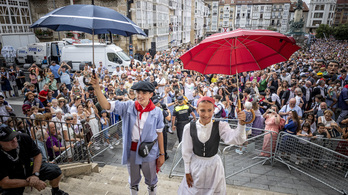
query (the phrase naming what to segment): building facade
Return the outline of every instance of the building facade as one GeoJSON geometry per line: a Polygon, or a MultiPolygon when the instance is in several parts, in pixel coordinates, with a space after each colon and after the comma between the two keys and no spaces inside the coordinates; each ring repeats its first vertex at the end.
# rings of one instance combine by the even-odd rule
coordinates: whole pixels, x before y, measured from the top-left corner
{"type": "Polygon", "coordinates": [[[205,7],[204,0],[192,0],[193,6],[192,5],[191,24],[192,24],[191,29],[191,35],[190,39],[192,43],[197,43],[204,39],[203,38],[205,34],[204,21],[205,11],[205,7]]]}
{"type": "Polygon", "coordinates": [[[343,24],[347,24],[348,22],[348,0],[337,0],[336,8],[335,13],[334,21],[333,25],[338,26],[336,25],[343,24]]]}
{"type": "Polygon", "coordinates": [[[315,32],[317,28],[318,28],[320,24],[325,24],[332,25],[334,21],[334,16],[336,8],[336,1],[338,0],[311,0],[309,4],[309,11],[306,26],[308,32],[315,32]]]}
{"type": "Polygon", "coordinates": [[[239,28],[246,29],[268,29],[277,31],[281,33],[285,33],[289,30],[288,28],[290,9],[291,0],[226,0],[214,1],[206,1],[206,5],[209,13],[206,18],[206,30],[207,36],[217,32],[226,32],[234,30],[239,28]]]}
{"type": "Polygon", "coordinates": [[[29,5],[29,0],[0,0],[0,34],[5,34],[10,33],[8,34],[19,33],[26,33],[33,32],[33,30],[29,28],[32,23],[31,13],[29,5]]]}

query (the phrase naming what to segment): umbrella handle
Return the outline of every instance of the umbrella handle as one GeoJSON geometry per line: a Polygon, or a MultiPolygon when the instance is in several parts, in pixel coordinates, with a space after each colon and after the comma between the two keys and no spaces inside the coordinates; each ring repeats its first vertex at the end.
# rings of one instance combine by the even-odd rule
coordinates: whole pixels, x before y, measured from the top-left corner
{"type": "MultiPolygon", "coordinates": [[[[238,111],[241,111],[242,109],[241,105],[241,101],[239,97],[238,100],[238,111]]],[[[238,94],[239,96],[239,93],[238,94]]]]}

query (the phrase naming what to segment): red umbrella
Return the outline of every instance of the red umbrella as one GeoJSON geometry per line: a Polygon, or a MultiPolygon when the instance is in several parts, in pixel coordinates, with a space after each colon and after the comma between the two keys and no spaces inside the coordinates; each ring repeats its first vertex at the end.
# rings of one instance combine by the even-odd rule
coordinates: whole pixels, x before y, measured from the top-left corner
{"type": "Polygon", "coordinates": [[[182,60],[185,69],[194,70],[204,74],[221,74],[232,75],[246,71],[261,70],[273,64],[288,60],[291,55],[300,48],[292,37],[288,37],[280,33],[267,30],[250,30],[239,29],[225,33],[217,33],[205,39],[199,44],[185,53],[179,58],[182,60]]]}

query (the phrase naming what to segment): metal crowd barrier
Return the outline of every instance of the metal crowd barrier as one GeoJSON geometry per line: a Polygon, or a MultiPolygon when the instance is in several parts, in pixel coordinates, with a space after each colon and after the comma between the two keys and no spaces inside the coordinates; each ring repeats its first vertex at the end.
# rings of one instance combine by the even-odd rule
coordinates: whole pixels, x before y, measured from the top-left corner
{"type": "MultiPolygon", "coordinates": [[[[275,160],[284,164],[287,165],[290,170],[293,169],[298,171],[324,184],[342,194],[347,194],[348,190],[348,156],[343,154],[341,149],[339,152],[324,146],[299,137],[295,135],[291,135],[285,132],[281,132],[278,137],[277,142],[277,148],[275,154],[275,160]]],[[[348,145],[342,139],[341,146],[343,150],[348,150],[348,145]]],[[[313,140],[316,142],[322,142],[323,140],[313,140]]]]}
{"type": "Polygon", "coordinates": [[[93,135],[90,140],[88,144],[88,152],[90,153],[91,159],[92,159],[109,149],[113,149],[115,147],[122,147],[122,121],[118,121],[118,122],[102,130],[98,133],[93,135]]]}
{"type": "Polygon", "coordinates": [[[60,122],[49,120],[44,120],[32,119],[28,117],[0,116],[0,124],[6,124],[12,128],[13,130],[24,134],[28,134],[34,141],[38,146],[44,146],[39,148],[44,155],[47,156],[47,160],[51,162],[62,164],[62,163],[81,162],[91,162],[87,150],[87,146],[86,142],[88,135],[88,131],[84,122],[77,124],[73,124],[73,120],[69,125],[65,122],[60,122]],[[67,136],[65,136],[63,129],[67,129],[67,136]],[[50,124],[54,124],[54,130],[50,128],[50,124]]]}
{"type": "Polygon", "coordinates": [[[249,169],[257,165],[266,163],[268,160],[273,166],[273,157],[275,149],[276,139],[279,133],[262,129],[255,128],[251,128],[251,131],[256,131],[259,133],[249,135],[247,141],[242,145],[231,145],[224,148],[222,154],[222,160],[224,165],[225,175],[226,179],[249,169]]]}

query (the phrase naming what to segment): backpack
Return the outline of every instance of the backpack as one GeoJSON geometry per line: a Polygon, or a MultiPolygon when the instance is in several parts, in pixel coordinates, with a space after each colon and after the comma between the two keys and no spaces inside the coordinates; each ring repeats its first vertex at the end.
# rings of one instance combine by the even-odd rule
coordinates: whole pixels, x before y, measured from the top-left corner
{"type": "Polygon", "coordinates": [[[215,117],[218,118],[225,118],[226,117],[226,113],[222,105],[220,104],[217,105],[218,107],[220,105],[221,107],[221,108],[218,114],[217,113],[215,117]]]}

